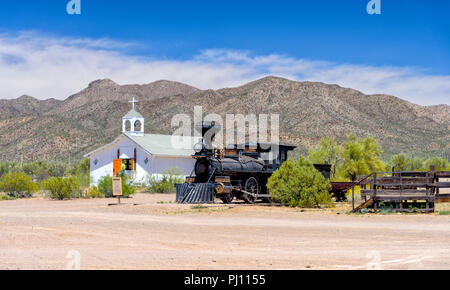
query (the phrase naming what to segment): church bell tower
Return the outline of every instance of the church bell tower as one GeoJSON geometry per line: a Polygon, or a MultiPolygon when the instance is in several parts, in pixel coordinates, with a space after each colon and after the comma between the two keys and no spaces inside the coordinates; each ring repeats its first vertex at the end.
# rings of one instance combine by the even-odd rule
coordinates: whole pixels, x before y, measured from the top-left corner
{"type": "Polygon", "coordinates": [[[128,103],[132,103],[132,108],[122,119],[122,132],[133,136],[144,136],[144,118],[140,113],[135,110],[135,105],[138,101],[137,102],[133,96],[133,100],[132,100],[128,103]]]}

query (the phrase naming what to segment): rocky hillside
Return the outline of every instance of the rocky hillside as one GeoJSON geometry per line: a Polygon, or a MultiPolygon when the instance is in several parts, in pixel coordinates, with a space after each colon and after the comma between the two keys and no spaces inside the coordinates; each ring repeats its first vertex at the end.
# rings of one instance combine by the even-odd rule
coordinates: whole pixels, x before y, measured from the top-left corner
{"type": "Polygon", "coordinates": [[[217,90],[200,90],[184,84],[168,81],[160,81],[144,85],[119,85],[110,80],[100,80],[92,82],[87,88],[63,101],[53,99],[40,101],[28,96],[24,96],[15,100],[0,100],[0,160],[35,159],[51,159],[66,160],[70,158],[79,158],[85,153],[112,140],[120,134],[121,126],[121,118],[130,108],[129,100],[134,97],[139,100],[137,108],[146,118],[146,132],[170,134],[173,130],[170,125],[173,114],[182,113],[192,115],[194,106],[201,105],[205,114],[216,113],[225,118],[225,113],[242,114],[280,114],[281,137],[284,142],[299,145],[299,151],[305,152],[308,148],[316,144],[324,136],[334,136],[341,140],[348,133],[353,132],[361,136],[369,134],[379,139],[386,155],[403,152],[419,156],[440,155],[444,152],[450,152],[450,106],[444,105],[425,107],[413,104],[395,97],[386,95],[366,95],[355,90],[322,83],[308,82],[297,82],[275,77],[267,77],[236,88],[228,88],[217,90]]]}

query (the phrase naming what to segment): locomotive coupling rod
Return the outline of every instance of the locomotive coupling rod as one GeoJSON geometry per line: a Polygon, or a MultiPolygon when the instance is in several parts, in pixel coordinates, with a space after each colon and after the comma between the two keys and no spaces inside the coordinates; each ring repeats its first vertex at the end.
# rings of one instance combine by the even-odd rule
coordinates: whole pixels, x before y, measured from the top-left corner
{"type": "Polygon", "coordinates": [[[259,195],[249,192],[248,192],[244,190],[239,190],[242,192],[254,197],[257,198],[259,195]]]}

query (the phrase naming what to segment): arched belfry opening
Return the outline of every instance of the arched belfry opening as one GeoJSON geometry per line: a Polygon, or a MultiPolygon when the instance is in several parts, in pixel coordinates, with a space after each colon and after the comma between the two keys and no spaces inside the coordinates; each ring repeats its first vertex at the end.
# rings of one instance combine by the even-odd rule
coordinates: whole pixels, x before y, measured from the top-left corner
{"type": "Polygon", "coordinates": [[[135,110],[135,105],[138,101],[133,98],[134,99],[129,102],[132,103],[132,108],[123,118],[122,132],[125,133],[135,136],[143,136],[144,134],[144,118],[140,113],[135,110]]]}
{"type": "Polygon", "coordinates": [[[130,132],[131,130],[131,124],[130,120],[125,120],[125,130],[126,132],[130,132]]]}
{"type": "Polygon", "coordinates": [[[140,121],[138,119],[134,124],[135,131],[136,131],[140,132],[141,130],[142,125],[140,121]]]}

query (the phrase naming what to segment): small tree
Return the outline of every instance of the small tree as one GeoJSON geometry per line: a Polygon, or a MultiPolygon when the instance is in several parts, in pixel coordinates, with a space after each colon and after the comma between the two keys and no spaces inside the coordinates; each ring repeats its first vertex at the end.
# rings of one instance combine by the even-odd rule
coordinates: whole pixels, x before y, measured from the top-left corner
{"type": "Polygon", "coordinates": [[[339,155],[339,146],[334,138],[329,138],[325,137],[321,139],[320,144],[315,148],[310,150],[309,153],[308,160],[313,163],[320,164],[334,164],[337,162],[339,155]]]}
{"type": "Polygon", "coordinates": [[[31,197],[33,193],[37,191],[37,187],[35,183],[31,179],[29,176],[22,172],[17,173],[13,171],[12,173],[3,175],[0,180],[0,191],[7,193],[10,197],[19,198],[31,197]]]}
{"type": "Polygon", "coordinates": [[[405,154],[396,154],[398,155],[393,155],[391,159],[391,164],[395,169],[395,171],[407,171],[411,170],[412,160],[411,158],[407,157],[407,155],[405,154]]]}
{"type": "Polygon", "coordinates": [[[272,199],[278,201],[283,204],[288,206],[306,208],[318,207],[322,205],[327,206],[332,206],[331,198],[333,194],[330,194],[331,185],[324,177],[312,164],[301,157],[296,163],[291,160],[286,161],[268,180],[267,187],[271,195],[272,199]]]}
{"type": "Polygon", "coordinates": [[[340,147],[334,138],[329,138],[325,137],[321,139],[320,145],[315,148],[309,151],[308,160],[315,164],[327,164],[332,165],[332,169],[333,177],[335,176],[336,166],[339,159],[340,147]]]}
{"type": "Polygon", "coordinates": [[[41,188],[45,190],[49,191],[49,197],[52,199],[63,200],[78,197],[80,196],[78,188],[79,187],[75,179],[71,177],[66,178],[58,177],[52,177],[41,182],[41,188]]]}
{"type": "Polygon", "coordinates": [[[342,166],[341,168],[345,176],[353,181],[361,178],[361,175],[368,175],[376,171],[382,171],[385,167],[384,163],[380,159],[382,151],[374,137],[368,136],[364,139],[358,138],[353,134],[347,136],[347,140],[344,144],[341,154],[342,166]]]}
{"type": "Polygon", "coordinates": [[[424,165],[424,160],[419,158],[412,158],[411,161],[410,169],[413,171],[419,171],[423,169],[424,165]]]}
{"type": "Polygon", "coordinates": [[[436,157],[428,159],[424,162],[424,170],[429,170],[430,166],[432,165],[436,166],[436,170],[441,171],[450,170],[450,165],[447,159],[436,157]]]}
{"type": "Polygon", "coordinates": [[[416,159],[408,157],[406,154],[396,154],[398,155],[393,155],[391,158],[390,167],[395,167],[395,171],[414,171],[423,170],[424,165],[424,161],[420,159],[416,159]]]}

